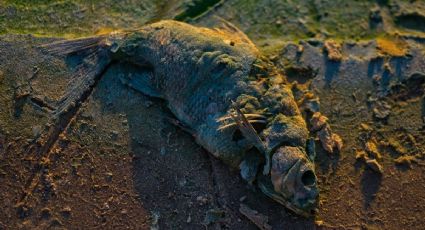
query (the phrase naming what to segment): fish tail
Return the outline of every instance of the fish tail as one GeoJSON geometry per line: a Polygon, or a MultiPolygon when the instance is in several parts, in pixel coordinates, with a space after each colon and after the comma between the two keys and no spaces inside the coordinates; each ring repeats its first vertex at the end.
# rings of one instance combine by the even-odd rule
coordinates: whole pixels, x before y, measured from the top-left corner
{"type": "Polygon", "coordinates": [[[75,39],[71,40],[62,40],[54,42],[48,44],[44,44],[40,46],[42,49],[53,55],[59,55],[64,56],[72,54],[79,52],[94,50],[102,46],[106,45],[107,36],[104,35],[100,36],[96,36],[84,38],[75,39]]]}
{"type": "Polygon", "coordinates": [[[87,96],[92,90],[94,86],[103,73],[112,62],[111,51],[112,44],[110,42],[110,36],[105,35],[91,37],[71,40],[63,40],[43,45],[40,48],[52,55],[57,55],[65,57],[72,55],[76,55],[81,60],[74,69],[67,86],[65,92],[57,103],[55,107],[54,115],[58,116],[77,107],[87,96]]]}

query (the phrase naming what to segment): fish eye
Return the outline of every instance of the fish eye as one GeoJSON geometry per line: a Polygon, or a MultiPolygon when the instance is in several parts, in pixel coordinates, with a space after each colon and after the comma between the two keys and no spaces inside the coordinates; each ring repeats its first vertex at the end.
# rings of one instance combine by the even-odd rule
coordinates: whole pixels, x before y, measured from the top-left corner
{"type": "Polygon", "coordinates": [[[303,184],[303,185],[308,186],[314,185],[316,181],[316,178],[313,171],[312,170],[308,170],[304,172],[301,178],[301,180],[303,184]]]}

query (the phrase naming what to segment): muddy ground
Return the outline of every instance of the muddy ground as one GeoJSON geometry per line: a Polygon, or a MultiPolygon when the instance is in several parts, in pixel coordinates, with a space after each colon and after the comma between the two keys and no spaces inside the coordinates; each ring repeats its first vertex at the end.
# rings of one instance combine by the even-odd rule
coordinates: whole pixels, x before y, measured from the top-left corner
{"type": "MultiPolygon", "coordinates": [[[[113,65],[103,75],[77,109],[56,121],[52,117],[51,105],[61,97],[73,70],[68,61],[45,53],[37,47],[52,40],[33,36],[5,34],[0,39],[0,229],[93,229],[221,229],[256,229],[255,225],[239,212],[240,204],[245,204],[267,216],[273,229],[422,229],[425,222],[425,161],[425,101],[424,97],[425,71],[425,37],[422,30],[425,20],[422,3],[414,0],[408,5],[391,1],[352,1],[367,9],[362,15],[360,7],[349,17],[343,14],[328,12],[328,19],[323,19],[328,1],[305,2],[316,6],[315,14],[321,15],[322,24],[313,21],[311,5],[300,4],[298,13],[277,22],[282,2],[272,11],[273,1],[253,1],[243,7],[239,1],[222,1],[191,23],[208,25],[212,16],[219,15],[240,26],[286,75],[290,81],[311,82],[311,88],[320,99],[320,111],[328,116],[333,129],[345,142],[341,152],[332,155],[323,151],[318,143],[316,164],[321,192],[319,210],[314,219],[298,217],[241,180],[239,174],[211,156],[193,141],[191,136],[168,122],[170,115],[164,102],[147,97],[121,84],[118,76],[136,71],[132,66],[113,65]],[[366,24],[365,36],[339,36],[350,28],[326,26],[353,18],[366,24]],[[374,157],[383,168],[382,173],[376,172],[361,159],[355,159],[363,153],[374,157]],[[339,58],[331,59],[325,44],[332,37],[339,48],[339,58]],[[273,28],[262,26],[265,20],[277,23],[273,28]],[[246,10],[240,16],[234,12],[239,6],[246,10]],[[261,15],[255,7],[267,12],[261,15]],[[305,21],[296,19],[302,15],[305,21]]],[[[26,24],[18,28],[11,24],[15,18],[12,4],[0,15],[7,15],[0,20],[7,33],[40,32],[44,27],[36,23],[31,27],[26,24]]],[[[171,8],[163,8],[165,12],[144,16],[152,19],[132,22],[142,24],[157,17],[170,19],[171,8]]],[[[75,25],[71,23],[66,32],[78,34],[73,28],[79,28],[85,33],[94,32],[95,28],[75,25]]],[[[26,1],[16,1],[18,11],[25,10],[26,1]]],[[[143,13],[136,10],[124,16],[131,18],[143,13]]],[[[87,15],[81,21],[93,19],[87,15]]],[[[42,6],[50,7],[47,0],[42,6]]],[[[293,6],[292,0],[285,7],[293,6]]],[[[90,9],[84,13],[90,15],[90,9]]]]}

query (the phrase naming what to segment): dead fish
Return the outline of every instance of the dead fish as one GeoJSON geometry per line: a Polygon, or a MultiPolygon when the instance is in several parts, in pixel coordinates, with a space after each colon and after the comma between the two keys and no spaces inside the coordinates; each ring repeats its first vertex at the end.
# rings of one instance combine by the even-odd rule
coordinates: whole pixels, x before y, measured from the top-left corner
{"type": "Polygon", "coordinates": [[[131,63],[142,68],[142,72],[122,78],[122,82],[148,96],[164,99],[182,127],[193,135],[196,141],[213,155],[232,167],[241,169],[241,176],[250,183],[256,184],[266,195],[298,214],[306,216],[310,215],[316,206],[319,194],[313,160],[315,155],[314,142],[308,138],[308,129],[295,101],[289,83],[257,49],[247,36],[230,23],[223,21],[221,25],[212,29],[192,26],[181,22],[167,20],[147,25],[137,30],[111,33],[111,34],[80,39],[59,41],[44,45],[43,48],[51,53],[61,55],[79,54],[86,55],[84,61],[77,69],[68,89],[56,107],[55,114],[60,114],[74,107],[78,100],[113,61],[131,63]]]}

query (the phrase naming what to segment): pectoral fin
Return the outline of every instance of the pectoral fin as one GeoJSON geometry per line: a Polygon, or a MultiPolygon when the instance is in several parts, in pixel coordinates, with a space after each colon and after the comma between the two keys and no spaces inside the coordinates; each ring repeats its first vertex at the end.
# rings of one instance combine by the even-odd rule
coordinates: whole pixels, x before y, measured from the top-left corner
{"type": "Polygon", "coordinates": [[[157,90],[153,81],[154,74],[152,70],[147,68],[145,69],[137,69],[137,72],[124,75],[120,76],[120,79],[122,83],[135,90],[143,94],[151,97],[162,98],[162,94],[157,90]]]}
{"type": "Polygon", "coordinates": [[[270,153],[267,149],[265,144],[263,142],[258,134],[251,124],[241,111],[236,103],[232,101],[232,105],[236,112],[236,115],[230,114],[238,126],[243,135],[252,142],[255,147],[260,151],[260,153],[264,154],[265,160],[266,161],[263,170],[263,174],[266,175],[270,173],[271,164],[271,160],[270,153]]]}
{"type": "Polygon", "coordinates": [[[253,151],[248,151],[246,156],[239,166],[240,170],[241,177],[245,180],[250,184],[251,184],[255,181],[258,170],[261,163],[261,158],[259,154],[253,151]]]}

